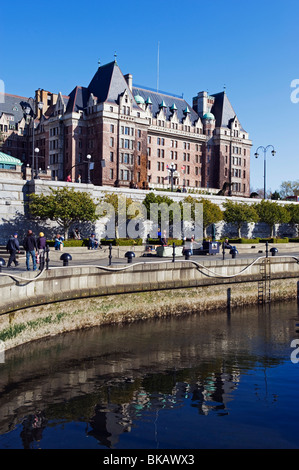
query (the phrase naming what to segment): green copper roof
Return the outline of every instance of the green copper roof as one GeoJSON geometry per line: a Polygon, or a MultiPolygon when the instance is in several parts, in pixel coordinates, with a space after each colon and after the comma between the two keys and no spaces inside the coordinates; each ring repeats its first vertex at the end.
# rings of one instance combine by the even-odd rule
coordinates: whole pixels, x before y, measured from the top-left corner
{"type": "Polygon", "coordinates": [[[21,166],[22,164],[20,160],[13,157],[2,152],[0,152],[0,163],[15,165],[17,165],[21,166]]]}
{"type": "Polygon", "coordinates": [[[190,113],[190,111],[188,107],[189,106],[187,106],[184,111],[184,114],[190,113]]]}
{"type": "Polygon", "coordinates": [[[146,104],[152,104],[152,102],[149,96],[146,100],[146,104]]]}
{"type": "Polygon", "coordinates": [[[160,105],[160,108],[166,108],[167,106],[164,100],[163,100],[160,105]]]}
{"type": "Polygon", "coordinates": [[[134,97],[137,104],[144,104],[145,102],[143,97],[139,95],[138,95],[134,96],[134,97]]]}
{"type": "Polygon", "coordinates": [[[211,120],[215,120],[215,117],[212,113],[208,112],[209,113],[205,113],[203,117],[203,119],[211,120]]]}
{"type": "Polygon", "coordinates": [[[173,104],[170,109],[172,111],[173,111],[177,110],[177,106],[174,104],[173,104]]]}

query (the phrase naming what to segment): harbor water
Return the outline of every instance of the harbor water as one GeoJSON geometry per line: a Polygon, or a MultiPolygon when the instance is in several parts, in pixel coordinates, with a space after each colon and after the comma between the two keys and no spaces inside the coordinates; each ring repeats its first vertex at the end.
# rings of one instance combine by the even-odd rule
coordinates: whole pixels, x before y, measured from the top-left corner
{"type": "Polygon", "coordinates": [[[184,316],[91,328],[37,341],[5,352],[5,360],[0,363],[0,449],[237,449],[299,449],[298,420],[299,353],[296,349],[299,344],[299,310],[296,302],[284,302],[261,307],[253,306],[229,311],[189,314],[187,308],[184,316]]]}

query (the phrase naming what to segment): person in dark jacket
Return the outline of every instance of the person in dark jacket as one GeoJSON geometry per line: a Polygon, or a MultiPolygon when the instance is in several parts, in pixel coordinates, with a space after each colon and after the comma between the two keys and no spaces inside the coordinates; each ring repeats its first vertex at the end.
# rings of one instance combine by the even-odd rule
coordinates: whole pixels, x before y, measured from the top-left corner
{"type": "Polygon", "coordinates": [[[39,238],[37,240],[37,248],[40,256],[40,253],[41,255],[43,251],[44,253],[46,246],[46,237],[45,237],[43,232],[40,232],[39,234],[39,238]]]}
{"type": "Polygon", "coordinates": [[[37,243],[32,231],[33,230],[28,230],[27,235],[24,240],[23,245],[24,248],[26,252],[26,265],[28,272],[30,269],[30,256],[31,256],[33,264],[33,270],[37,270],[36,263],[36,259],[37,243]]]}
{"type": "Polygon", "coordinates": [[[43,232],[40,232],[37,240],[38,258],[38,259],[41,264],[41,258],[45,258],[44,257],[46,246],[46,237],[45,237],[43,232]]]}
{"type": "Polygon", "coordinates": [[[13,236],[11,236],[7,243],[6,249],[10,254],[10,255],[7,266],[8,268],[11,266],[12,262],[16,265],[14,266],[18,266],[19,264],[16,259],[16,253],[20,251],[19,241],[18,240],[18,236],[16,232],[13,236]]]}

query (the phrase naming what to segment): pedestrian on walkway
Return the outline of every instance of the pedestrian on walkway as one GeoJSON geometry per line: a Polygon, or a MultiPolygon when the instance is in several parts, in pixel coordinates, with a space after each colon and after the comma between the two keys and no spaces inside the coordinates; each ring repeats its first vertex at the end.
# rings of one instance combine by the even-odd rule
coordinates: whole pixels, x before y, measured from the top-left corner
{"type": "Polygon", "coordinates": [[[28,272],[30,269],[30,257],[32,258],[33,268],[34,272],[37,269],[36,264],[36,259],[37,243],[32,231],[33,230],[28,230],[27,235],[24,240],[23,245],[24,248],[26,252],[26,265],[28,272]]]}
{"type": "Polygon", "coordinates": [[[46,247],[46,237],[45,237],[43,232],[40,232],[37,241],[38,257],[39,263],[41,259],[41,257],[44,258],[44,255],[46,247]]]}
{"type": "Polygon", "coordinates": [[[16,232],[14,235],[9,238],[6,248],[10,255],[7,266],[8,268],[11,266],[12,262],[16,265],[14,266],[18,266],[19,264],[16,259],[16,253],[20,251],[20,248],[18,239],[18,235],[16,232]]]}

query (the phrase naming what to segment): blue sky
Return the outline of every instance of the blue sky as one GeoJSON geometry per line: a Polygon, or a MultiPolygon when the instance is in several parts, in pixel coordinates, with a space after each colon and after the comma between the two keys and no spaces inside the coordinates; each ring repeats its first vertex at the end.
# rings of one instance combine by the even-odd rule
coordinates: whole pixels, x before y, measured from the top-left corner
{"type": "Polygon", "coordinates": [[[5,82],[5,92],[32,97],[36,88],[67,94],[77,85],[87,86],[97,69],[98,59],[103,64],[113,61],[115,51],[122,74],[132,73],[133,83],[157,88],[157,59],[159,42],[159,89],[177,94],[184,94],[185,99],[192,105],[192,97],[204,89],[212,94],[223,91],[224,85],[229,98],[244,128],[248,131],[253,142],[251,164],[251,188],[263,188],[263,154],[257,159],[253,158],[257,146],[273,145],[277,152],[274,158],[267,152],[267,189],[276,190],[284,180],[299,180],[298,161],[299,139],[299,103],[291,102],[291,82],[299,77],[299,47],[298,32],[299,0],[249,0],[245,2],[238,0],[153,0],[149,1],[135,0],[105,2],[101,0],[71,1],[22,1],[16,0],[1,6],[1,35],[0,78],[5,82]]]}

